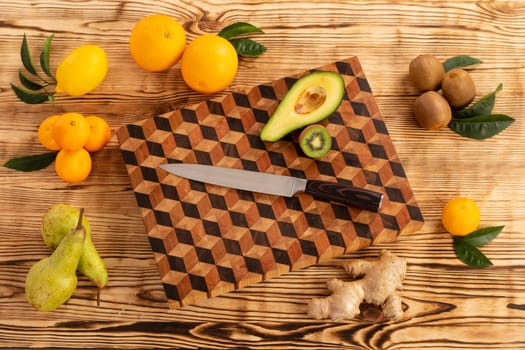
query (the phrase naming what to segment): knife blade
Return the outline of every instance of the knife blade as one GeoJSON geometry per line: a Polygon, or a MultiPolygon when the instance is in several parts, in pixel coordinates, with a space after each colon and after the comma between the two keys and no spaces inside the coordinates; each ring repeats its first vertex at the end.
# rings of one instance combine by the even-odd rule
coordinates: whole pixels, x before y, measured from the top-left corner
{"type": "Polygon", "coordinates": [[[361,209],[378,212],[381,207],[383,197],[382,193],[377,192],[344,184],[319,180],[312,180],[283,175],[272,174],[253,171],[198,164],[173,163],[169,164],[161,164],[160,168],[174,175],[215,185],[247,191],[290,197],[300,192],[306,193],[318,198],[335,201],[361,209]]]}

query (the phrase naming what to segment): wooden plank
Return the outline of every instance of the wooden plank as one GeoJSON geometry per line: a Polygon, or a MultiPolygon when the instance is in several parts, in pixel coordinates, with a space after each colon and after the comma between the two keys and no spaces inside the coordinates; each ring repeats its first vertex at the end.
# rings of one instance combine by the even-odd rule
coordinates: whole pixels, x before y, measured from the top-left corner
{"type": "Polygon", "coordinates": [[[43,151],[36,139],[36,126],[47,115],[68,111],[105,116],[114,132],[120,127],[210,98],[190,91],[183,83],[177,66],[167,72],[152,74],[138,69],[127,52],[128,33],[137,20],[148,13],[165,12],[182,21],[190,38],[205,32],[216,32],[225,25],[242,19],[263,28],[266,34],[257,37],[269,50],[257,59],[242,59],[235,82],[220,96],[353,55],[358,55],[425,219],[425,225],[416,233],[380,246],[408,259],[408,272],[402,296],[406,308],[404,318],[396,323],[376,325],[357,320],[336,324],[308,319],[304,311],[307,300],[326,294],[325,282],[332,277],[346,278],[338,264],[347,259],[376,257],[379,247],[372,247],[331,261],[297,271],[193,305],[169,311],[159,275],[115,135],[106,149],[95,156],[93,172],[85,183],[70,187],[57,178],[52,168],[34,173],[19,173],[0,167],[0,333],[2,347],[83,348],[87,345],[103,348],[209,347],[328,348],[418,348],[521,349],[525,347],[524,323],[525,189],[523,176],[525,165],[524,128],[520,118],[525,108],[523,59],[525,52],[525,9],[521,1],[484,1],[472,0],[443,2],[385,1],[267,1],[106,1],[89,2],[4,0],[0,25],[0,49],[3,57],[0,72],[0,160],[43,151]],[[484,64],[472,72],[478,89],[477,99],[503,82],[503,89],[498,95],[495,111],[517,117],[517,122],[495,138],[481,142],[464,139],[445,129],[434,133],[419,129],[410,112],[417,93],[407,79],[408,62],[420,53],[432,53],[443,59],[462,53],[481,58],[484,64]],[[29,266],[48,253],[40,238],[39,220],[49,205],[58,202],[84,207],[93,227],[93,240],[109,268],[110,284],[102,291],[100,307],[96,307],[96,289],[82,277],[73,298],[55,313],[38,313],[25,302],[24,279],[29,266]],[[99,89],[82,98],[58,97],[56,105],[24,105],[12,94],[8,83],[17,81],[20,41],[25,31],[33,53],[37,55],[44,37],[55,32],[51,62],[54,67],[65,53],[83,43],[98,43],[107,50],[111,70],[99,89]],[[505,224],[504,232],[483,250],[496,266],[475,271],[462,265],[453,254],[451,240],[440,224],[440,211],[447,199],[463,194],[475,199],[481,209],[483,226],[505,224]]]}

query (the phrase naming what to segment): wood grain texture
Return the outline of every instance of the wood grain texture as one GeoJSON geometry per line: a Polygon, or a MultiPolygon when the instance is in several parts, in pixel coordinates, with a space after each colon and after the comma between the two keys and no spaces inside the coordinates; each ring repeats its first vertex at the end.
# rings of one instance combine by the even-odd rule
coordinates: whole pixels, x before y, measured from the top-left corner
{"type": "Polygon", "coordinates": [[[0,167],[0,347],[81,348],[183,348],[442,349],[521,349],[525,348],[525,179],[525,129],[523,125],[525,66],[525,4],[521,1],[450,1],[446,2],[380,1],[125,1],[4,0],[0,20],[0,49],[3,54],[0,72],[0,162],[15,156],[42,152],[35,135],[38,124],[47,115],[70,111],[106,117],[112,129],[208,98],[186,89],[177,66],[167,72],[154,74],[140,70],[131,59],[126,45],[132,24],[148,13],[162,12],[176,17],[185,27],[189,40],[202,33],[217,32],[226,24],[244,20],[265,29],[258,39],[268,47],[266,54],[254,59],[242,59],[235,82],[224,93],[255,85],[353,55],[359,57],[426,221],[422,229],[417,233],[383,245],[352,254],[174,311],[169,309],[115,136],[105,150],[95,155],[93,172],[85,183],[73,186],[63,183],[50,168],[32,173],[21,173],[0,167]],[[481,58],[484,63],[472,72],[478,91],[478,98],[503,83],[503,89],[497,96],[495,112],[513,116],[518,120],[500,135],[481,142],[462,138],[447,129],[430,133],[417,127],[410,110],[417,93],[407,78],[408,62],[420,53],[432,53],[443,59],[462,53],[481,58]],[[93,240],[109,269],[110,282],[102,292],[100,306],[96,307],[96,289],[83,278],[72,299],[57,311],[39,314],[25,302],[24,279],[30,266],[48,253],[39,235],[40,219],[49,205],[59,202],[84,207],[91,223],[93,240]],[[379,249],[389,249],[408,260],[408,270],[402,294],[405,310],[403,318],[395,323],[371,324],[360,319],[339,323],[310,320],[305,313],[307,300],[326,294],[325,283],[332,277],[346,278],[339,266],[344,259],[376,257],[379,249]],[[24,32],[35,55],[46,35],[55,33],[50,64],[55,67],[66,52],[83,43],[98,43],[107,51],[110,68],[105,81],[96,91],[82,98],[58,97],[56,105],[26,105],[16,99],[8,84],[18,79],[20,41],[24,32]],[[451,240],[440,224],[440,212],[447,199],[463,194],[476,200],[481,209],[481,226],[506,225],[499,237],[482,249],[495,264],[490,269],[474,270],[462,265],[453,253],[451,240]]]}

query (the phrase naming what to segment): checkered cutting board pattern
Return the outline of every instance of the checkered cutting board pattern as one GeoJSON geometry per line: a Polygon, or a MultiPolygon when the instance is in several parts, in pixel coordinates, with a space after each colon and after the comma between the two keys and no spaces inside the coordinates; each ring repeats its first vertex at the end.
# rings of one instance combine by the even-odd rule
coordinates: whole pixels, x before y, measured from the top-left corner
{"type": "Polygon", "coordinates": [[[316,160],[305,157],[297,144],[298,132],[294,132],[277,143],[263,143],[258,133],[287,91],[296,80],[310,71],[257,86],[244,92],[235,92],[219,99],[212,99],[122,127],[117,134],[121,149],[170,306],[174,308],[195,303],[272,277],[375,244],[395,240],[398,235],[417,231],[423,223],[423,218],[357,56],[314,69],[339,72],[346,82],[346,93],[339,109],[323,122],[334,140],[332,148],[323,158],[316,160]],[[169,174],[157,167],[166,162],[197,163],[347,183],[385,193],[381,212],[374,213],[319,199],[306,194],[299,194],[291,198],[242,191],[206,184],[169,174]]]}

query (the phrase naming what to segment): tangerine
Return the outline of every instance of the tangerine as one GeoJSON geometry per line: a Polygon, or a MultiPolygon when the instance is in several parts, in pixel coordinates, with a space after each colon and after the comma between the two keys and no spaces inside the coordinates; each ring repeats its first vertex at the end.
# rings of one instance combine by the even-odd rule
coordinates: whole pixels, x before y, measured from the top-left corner
{"type": "Polygon", "coordinates": [[[77,183],[86,179],[90,173],[92,168],[92,160],[88,151],[83,148],[77,150],[71,151],[63,149],[58,152],[55,161],[55,170],[58,176],[68,183],[77,183]]]}
{"type": "Polygon", "coordinates": [[[478,207],[472,199],[463,197],[458,197],[449,201],[444,207],[442,211],[442,223],[446,230],[453,235],[460,236],[464,236],[476,230],[480,221],[480,212],[478,207]]]}
{"type": "Polygon", "coordinates": [[[58,145],[62,148],[69,151],[77,150],[84,147],[89,137],[91,130],[90,124],[89,123],[84,116],[78,113],[70,112],[62,115],[57,119],[52,128],[51,135],[58,145]]]}
{"type": "Polygon", "coordinates": [[[39,141],[46,149],[54,151],[59,150],[61,148],[54,139],[51,134],[53,126],[60,116],[61,115],[54,115],[46,118],[42,121],[38,128],[38,132],[37,136],[39,141]]]}
{"type": "Polygon", "coordinates": [[[181,70],[182,76],[187,85],[194,90],[203,93],[213,93],[221,91],[231,84],[236,75],[238,67],[238,55],[233,45],[226,39],[217,35],[209,34],[205,34],[196,38],[188,45],[183,54],[181,61],[181,70]]]}
{"type": "Polygon", "coordinates": [[[162,14],[154,14],[145,17],[139,20],[132,29],[129,40],[129,48],[133,59],[139,66],[146,70],[156,72],[166,70],[174,65],[180,60],[186,45],[186,37],[184,29],[180,23],[172,17],[162,14]]]}
{"type": "Polygon", "coordinates": [[[108,69],[108,64],[105,52],[100,46],[94,45],[83,45],[71,51],[59,64],[56,71],[56,76],[57,84],[55,90],[58,93],[64,92],[72,96],[80,96],[89,93],[101,84],[105,77],[108,69]]]}
{"type": "Polygon", "coordinates": [[[86,119],[90,126],[91,130],[89,137],[84,147],[87,151],[91,152],[95,152],[100,150],[104,148],[109,141],[111,136],[110,128],[107,122],[103,118],[96,116],[87,116],[86,119]]]}

